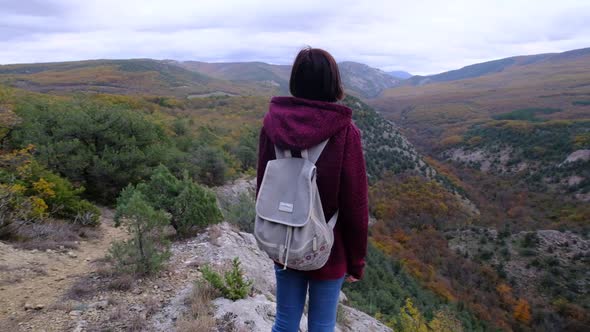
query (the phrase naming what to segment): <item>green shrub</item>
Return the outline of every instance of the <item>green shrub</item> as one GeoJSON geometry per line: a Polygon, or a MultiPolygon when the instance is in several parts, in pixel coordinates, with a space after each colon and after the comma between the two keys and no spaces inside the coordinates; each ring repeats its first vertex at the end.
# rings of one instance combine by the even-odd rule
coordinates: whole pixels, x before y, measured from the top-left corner
{"type": "Polygon", "coordinates": [[[119,217],[123,217],[129,232],[132,236],[129,240],[115,242],[112,246],[109,252],[109,257],[115,262],[115,266],[122,272],[131,272],[139,274],[149,274],[158,271],[162,266],[164,262],[170,255],[168,248],[168,244],[163,235],[163,227],[167,225],[169,221],[165,213],[155,209],[146,202],[142,194],[133,188],[130,187],[125,189],[120,198],[117,205],[117,213],[119,217]]]}
{"type": "MultiPolygon", "coordinates": [[[[166,212],[170,214],[170,223],[181,237],[191,236],[206,226],[220,222],[223,218],[221,212],[218,207],[215,195],[207,189],[199,185],[190,179],[186,171],[181,180],[177,178],[163,165],[159,165],[153,172],[148,181],[139,184],[134,188],[140,192],[146,200],[154,209],[166,212]]],[[[120,201],[124,202],[130,198],[129,190],[121,193],[120,201]]],[[[117,221],[119,216],[115,215],[117,221]]]]}
{"type": "Polygon", "coordinates": [[[148,176],[152,168],[167,161],[175,150],[163,128],[149,121],[141,112],[122,109],[118,107],[107,107],[93,102],[88,98],[80,98],[67,102],[23,102],[17,106],[16,113],[24,119],[13,131],[10,138],[10,144],[14,147],[22,147],[32,143],[36,146],[36,156],[39,162],[74,182],[82,183],[87,190],[86,194],[91,198],[109,203],[113,202],[119,191],[129,183],[136,183],[148,176]]]}
{"type": "Polygon", "coordinates": [[[525,109],[520,109],[510,112],[496,115],[491,117],[496,120],[521,120],[535,122],[544,121],[536,117],[537,114],[550,114],[563,111],[561,109],[549,108],[523,108],[525,109]]]}
{"type": "Polygon", "coordinates": [[[537,253],[534,249],[526,248],[522,248],[519,250],[519,254],[522,256],[529,257],[538,255],[537,254],[537,253]]]}
{"type": "Polygon", "coordinates": [[[197,172],[197,177],[200,183],[211,186],[216,186],[224,184],[228,175],[228,166],[222,150],[213,146],[202,146],[193,152],[195,162],[198,169],[197,172]]]}
{"type": "Polygon", "coordinates": [[[244,133],[240,136],[238,144],[230,148],[230,152],[237,158],[240,163],[241,170],[245,171],[249,169],[256,169],[257,156],[258,134],[258,130],[246,129],[244,133]]]}
{"type": "Polygon", "coordinates": [[[540,240],[536,232],[528,232],[524,237],[522,243],[522,247],[525,248],[536,248],[540,241],[540,240]]]}
{"type": "Polygon", "coordinates": [[[492,251],[484,250],[479,254],[479,258],[483,261],[486,261],[491,259],[494,255],[494,253],[492,251]]]}
{"type": "Polygon", "coordinates": [[[242,193],[238,198],[237,204],[231,204],[227,203],[223,204],[224,208],[223,210],[225,219],[230,222],[238,226],[242,230],[246,232],[252,233],[254,230],[254,221],[256,216],[255,207],[255,203],[254,199],[251,195],[246,193],[242,193]]]}
{"type": "Polygon", "coordinates": [[[510,254],[510,250],[508,248],[504,247],[505,248],[500,249],[500,253],[505,260],[509,260],[511,256],[510,254]]]}
{"type": "Polygon", "coordinates": [[[252,286],[252,281],[244,279],[243,272],[241,268],[239,259],[237,257],[232,260],[232,268],[228,271],[225,272],[223,277],[218,273],[214,271],[208,266],[203,267],[202,272],[204,279],[208,281],[214,288],[221,292],[222,296],[233,301],[246,298],[250,293],[252,286]]]}

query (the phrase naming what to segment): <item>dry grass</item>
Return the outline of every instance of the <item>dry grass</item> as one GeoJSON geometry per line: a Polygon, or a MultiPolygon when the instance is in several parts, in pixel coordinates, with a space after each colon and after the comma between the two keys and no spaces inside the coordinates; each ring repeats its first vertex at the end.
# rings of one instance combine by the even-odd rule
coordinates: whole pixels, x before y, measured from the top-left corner
{"type": "Polygon", "coordinates": [[[111,280],[110,280],[108,284],[108,288],[112,290],[125,291],[131,289],[135,280],[134,276],[129,274],[123,274],[115,277],[111,280]]]}
{"type": "Polygon", "coordinates": [[[62,311],[67,313],[68,312],[72,311],[75,307],[72,301],[62,301],[64,300],[53,303],[49,306],[48,306],[47,310],[50,311],[62,311]]]}
{"type": "Polygon", "coordinates": [[[145,312],[148,317],[151,316],[156,313],[160,310],[162,306],[160,302],[160,301],[155,298],[151,297],[147,297],[143,302],[144,308],[145,308],[145,312]]]}
{"type": "Polygon", "coordinates": [[[138,313],[136,313],[131,315],[131,317],[127,318],[126,319],[126,330],[129,331],[144,331],[144,328],[146,324],[146,317],[138,313]]]}
{"type": "Polygon", "coordinates": [[[116,272],[108,261],[93,261],[92,263],[94,266],[94,271],[99,277],[104,278],[110,278],[114,276],[115,276],[116,272]]]}
{"type": "Polygon", "coordinates": [[[126,315],[127,310],[125,305],[117,305],[117,306],[113,308],[109,314],[109,321],[114,322],[122,320],[126,315]]]}
{"type": "Polygon", "coordinates": [[[218,239],[220,238],[223,232],[222,231],[220,226],[216,224],[217,225],[213,225],[208,228],[209,241],[214,244],[217,245],[219,245],[218,239]]]}
{"type": "Polygon", "coordinates": [[[215,291],[207,284],[196,281],[192,292],[185,302],[188,307],[188,311],[186,313],[177,323],[177,332],[198,332],[211,331],[216,325],[215,319],[212,315],[211,308],[211,302],[215,297],[215,291]]]}
{"type": "Polygon", "coordinates": [[[73,283],[64,296],[67,299],[75,300],[79,300],[89,298],[97,294],[99,288],[95,282],[89,277],[81,277],[73,283]]]}
{"type": "Polygon", "coordinates": [[[132,288],[136,278],[132,274],[126,273],[121,273],[116,270],[112,265],[111,260],[106,257],[102,258],[96,259],[91,262],[94,267],[94,273],[102,279],[103,279],[103,285],[106,285],[105,289],[120,291],[126,291],[132,288]]]}
{"type": "Polygon", "coordinates": [[[41,266],[37,264],[29,263],[28,266],[11,267],[6,265],[0,265],[0,273],[3,273],[0,276],[0,286],[13,284],[18,283],[25,279],[33,278],[39,276],[45,276],[49,273],[41,266]]]}
{"type": "MultiPolygon", "coordinates": [[[[109,314],[108,324],[109,326],[120,325],[124,325],[124,331],[145,331],[145,326],[147,321],[146,314],[138,313],[130,313],[129,309],[126,305],[122,304],[118,305],[111,310],[109,314]]],[[[87,328],[88,331],[94,330],[99,331],[110,331],[110,329],[105,329],[105,325],[101,324],[100,325],[96,325],[91,328],[87,328]]]]}
{"type": "Polygon", "coordinates": [[[24,225],[17,230],[15,236],[20,241],[14,244],[17,247],[30,250],[32,249],[45,250],[49,249],[56,250],[62,246],[68,249],[75,249],[79,246],[75,243],[81,239],[77,232],[79,227],[65,222],[52,220],[48,222],[28,224],[24,225]]]}
{"type": "Polygon", "coordinates": [[[77,249],[79,247],[78,242],[83,239],[96,239],[100,237],[101,233],[97,228],[91,227],[85,227],[58,220],[50,220],[42,223],[29,223],[19,226],[16,230],[14,236],[18,241],[14,243],[15,246],[22,249],[30,250],[34,249],[43,250],[77,249]]]}
{"type": "Polygon", "coordinates": [[[18,325],[25,320],[22,319],[13,319],[7,318],[5,319],[0,320],[0,326],[3,332],[4,331],[17,331],[21,330],[21,326],[18,325]]]}
{"type": "Polygon", "coordinates": [[[190,320],[183,318],[179,320],[176,326],[178,332],[201,332],[212,331],[216,326],[215,319],[211,317],[204,320],[190,320]]]}

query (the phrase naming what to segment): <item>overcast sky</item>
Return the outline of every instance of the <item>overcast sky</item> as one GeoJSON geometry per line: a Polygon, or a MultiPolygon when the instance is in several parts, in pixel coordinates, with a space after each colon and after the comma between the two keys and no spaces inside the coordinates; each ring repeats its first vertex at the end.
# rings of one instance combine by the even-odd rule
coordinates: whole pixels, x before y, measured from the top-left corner
{"type": "Polygon", "coordinates": [[[402,69],[415,74],[430,74],[458,68],[469,64],[516,55],[563,51],[590,46],[590,0],[415,0],[397,1],[301,0],[297,1],[263,0],[141,0],[0,0],[0,64],[108,58],[145,58],[212,61],[261,61],[278,64],[290,64],[298,50],[305,45],[324,48],[331,52],[338,61],[357,61],[386,70],[402,69]]]}

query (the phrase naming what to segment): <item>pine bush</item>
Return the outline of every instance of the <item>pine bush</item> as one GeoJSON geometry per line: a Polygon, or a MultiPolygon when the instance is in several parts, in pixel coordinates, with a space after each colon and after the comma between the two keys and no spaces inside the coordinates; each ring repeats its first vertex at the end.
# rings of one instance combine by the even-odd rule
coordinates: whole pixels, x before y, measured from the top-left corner
{"type": "Polygon", "coordinates": [[[122,216],[129,232],[133,236],[128,240],[115,242],[111,248],[108,256],[113,260],[118,270],[122,272],[132,272],[138,274],[150,274],[158,271],[169,257],[168,244],[162,233],[163,227],[169,223],[169,217],[163,212],[155,209],[146,202],[142,194],[133,188],[126,188],[122,195],[123,199],[120,198],[117,207],[117,213],[121,221],[122,216]]]}
{"type": "Polygon", "coordinates": [[[240,265],[242,265],[237,257],[232,260],[232,268],[228,271],[225,272],[223,277],[218,273],[214,271],[206,265],[202,270],[203,277],[216,289],[220,291],[223,297],[227,298],[233,301],[246,298],[250,292],[252,287],[252,281],[245,279],[240,265]]]}

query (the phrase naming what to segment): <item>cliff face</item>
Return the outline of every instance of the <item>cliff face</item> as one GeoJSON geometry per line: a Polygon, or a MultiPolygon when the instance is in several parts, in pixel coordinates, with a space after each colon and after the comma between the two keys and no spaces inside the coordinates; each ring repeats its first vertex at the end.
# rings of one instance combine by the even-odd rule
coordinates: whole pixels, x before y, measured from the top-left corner
{"type": "MultiPolygon", "coordinates": [[[[275,281],[272,263],[265,254],[257,247],[256,242],[252,234],[239,231],[227,223],[209,227],[207,231],[198,237],[173,247],[173,255],[186,257],[190,253],[190,258],[181,263],[187,266],[201,267],[205,265],[221,268],[230,264],[234,258],[239,257],[245,277],[253,282],[253,295],[242,300],[234,301],[222,298],[215,299],[213,303],[215,308],[214,314],[219,330],[246,331],[270,331],[275,317],[275,281]]],[[[337,331],[392,331],[372,317],[345,305],[346,301],[345,297],[342,293],[339,313],[337,331]]],[[[162,332],[169,329],[170,325],[163,320],[157,324],[162,332]]],[[[301,322],[300,331],[307,331],[307,320],[305,314],[301,322]]],[[[174,301],[169,305],[174,306],[174,301]]]]}

